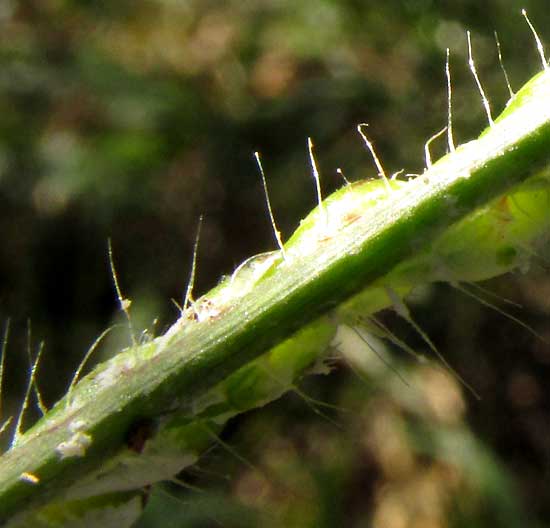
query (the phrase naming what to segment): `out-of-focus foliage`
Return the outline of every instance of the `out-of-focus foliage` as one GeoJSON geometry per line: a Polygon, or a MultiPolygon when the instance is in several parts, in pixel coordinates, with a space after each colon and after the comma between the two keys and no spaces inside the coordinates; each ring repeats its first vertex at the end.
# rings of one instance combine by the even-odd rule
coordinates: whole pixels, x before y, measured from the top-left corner
{"type": "MultiPolygon", "coordinates": [[[[370,122],[371,136],[388,171],[421,172],[423,142],[446,123],[445,48],[451,48],[455,137],[467,141],[485,125],[483,109],[467,68],[466,29],[471,29],[477,68],[495,109],[508,98],[492,35],[498,29],[508,74],[516,88],[540,67],[533,39],[518,10],[524,6],[546,40],[550,14],[544,2],[533,0],[518,6],[507,0],[448,2],[393,0],[376,3],[349,0],[257,1],[141,0],[106,2],[67,0],[1,0],[0,13],[0,318],[12,317],[2,417],[15,413],[27,367],[27,341],[33,355],[40,340],[47,342],[37,381],[49,405],[62,394],[87,346],[108,325],[119,321],[107,258],[107,239],[111,237],[121,286],[132,303],[134,326],[160,333],[178,314],[170,299],[180,302],[186,285],[198,216],[205,214],[198,260],[197,291],[204,291],[249,255],[275,247],[252,151],[262,152],[276,218],[287,236],[316,201],[305,146],[309,135],[315,142],[325,193],[341,185],[339,166],[350,180],[377,173],[354,130],[358,122],[370,122]]],[[[218,445],[185,480],[206,491],[154,490],[149,505],[151,525],[182,526],[384,526],[522,526],[548,523],[550,498],[545,475],[550,463],[550,418],[545,390],[550,348],[499,315],[453,291],[432,288],[416,301],[415,311],[421,324],[482,398],[479,403],[439,371],[402,365],[409,388],[382,366],[361,383],[350,370],[340,369],[329,378],[309,381],[305,392],[346,409],[336,413],[295,395],[234,423],[221,439],[248,462],[218,445]]],[[[540,270],[524,277],[507,277],[489,286],[525,305],[524,312],[508,306],[544,334],[550,311],[548,273],[540,270]]],[[[109,355],[128,342],[124,327],[107,341],[101,353],[109,355]]],[[[389,322],[420,349],[424,346],[400,321],[389,322]]],[[[443,141],[433,147],[433,157],[444,152],[443,141]]]]}

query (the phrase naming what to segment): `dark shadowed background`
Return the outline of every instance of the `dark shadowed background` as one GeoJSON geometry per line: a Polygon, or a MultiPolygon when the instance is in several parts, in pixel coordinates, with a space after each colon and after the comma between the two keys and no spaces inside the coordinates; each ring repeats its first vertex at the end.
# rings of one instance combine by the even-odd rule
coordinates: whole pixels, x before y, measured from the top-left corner
{"type": "MultiPolygon", "coordinates": [[[[542,39],[550,42],[548,2],[392,0],[377,3],[354,0],[225,0],[128,0],[116,2],[81,0],[0,0],[0,323],[11,321],[4,376],[2,420],[17,412],[28,371],[28,350],[34,355],[43,340],[45,346],[37,380],[48,407],[62,395],[86,349],[106,326],[123,321],[118,310],[107,255],[107,240],[111,238],[121,289],[132,302],[133,322],[138,331],[161,334],[179,314],[173,300],[181,303],[189,275],[193,243],[199,216],[204,215],[194,292],[203,293],[248,256],[275,248],[253,151],[261,151],[275,214],[285,239],[316,202],[307,151],[307,136],[313,137],[325,194],[343,185],[337,167],[351,180],[375,176],[376,171],[355,130],[358,122],[370,122],[370,136],[387,171],[422,172],[424,141],[446,124],[445,49],[450,47],[456,142],[473,139],[486,124],[484,110],[467,65],[466,29],[471,30],[477,69],[495,111],[501,111],[509,94],[499,65],[493,32],[498,30],[507,71],[515,90],[541,67],[534,39],[519,10],[525,6],[542,39]]],[[[303,390],[310,396],[346,410],[320,410],[295,394],[232,422],[222,437],[240,456],[218,444],[183,479],[203,491],[166,488],[153,496],[144,526],[371,526],[383,528],[421,527],[550,526],[550,430],[549,395],[550,346],[499,314],[445,285],[426,288],[410,305],[418,321],[460,373],[481,394],[480,402],[443,373],[411,368],[409,388],[384,371],[364,382],[342,364],[331,376],[307,380],[303,390]],[[423,390],[431,408],[403,405],[402,392],[423,390]]],[[[543,262],[528,270],[483,285],[523,306],[506,308],[550,338],[550,275],[543,262]]],[[[105,359],[127,344],[127,330],[122,326],[108,338],[95,360],[105,359]]],[[[424,346],[407,326],[388,312],[387,323],[415,346],[424,346]]],[[[434,157],[444,153],[444,140],[431,150],[434,157]]],[[[31,409],[26,426],[38,415],[31,409]]]]}

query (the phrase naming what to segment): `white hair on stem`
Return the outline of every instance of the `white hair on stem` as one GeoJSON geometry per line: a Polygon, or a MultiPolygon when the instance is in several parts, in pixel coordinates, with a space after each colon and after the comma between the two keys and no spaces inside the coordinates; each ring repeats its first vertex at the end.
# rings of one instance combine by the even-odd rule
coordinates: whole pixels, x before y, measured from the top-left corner
{"type": "Polygon", "coordinates": [[[0,427],[0,435],[2,435],[8,428],[13,420],[13,418],[11,415],[0,427]]]}
{"type": "Polygon", "coordinates": [[[316,187],[316,191],[320,215],[321,215],[324,227],[327,227],[328,223],[327,215],[322,199],[321,187],[320,182],[320,177],[315,158],[313,151],[313,143],[311,137],[308,137],[308,149],[310,161],[313,177],[315,181],[316,187]]]}
{"type": "Polygon", "coordinates": [[[264,253],[256,254],[249,257],[239,264],[235,269],[232,274],[230,279],[230,283],[233,284],[241,271],[252,263],[259,258],[263,257],[268,258],[276,252],[269,251],[264,253]]]}
{"type": "MultiPolygon", "coordinates": [[[[7,351],[7,344],[9,339],[10,323],[9,317],[6,321],[2,341],[2,345],[0,349],[0,417],[2,417],[2,406],[3,384],[3,376],[5,364],[5,360],[7,351]]],[[[11,415],[0,427],[0,436],[8,429],[13,419],[11,415]]]]}
{"type": "Polygon", "coordinates": [[[37,368],[44,348],[44,344],[42,341],[39,346],[37,354],[31,366],[24,398],[18,415],[12,440],[10,448],[13,448],[17,443],[22,434],[21,430],[22,428],[24,416],[29,404],[31,390],[34,385],[37,368]]]}
{"type": "Polygon", "coordinates": [[[286,255],[283,243],[282,244],[281,234],[276,224],[272,209],[266,181],[265,175],[261,161],[259,152],[255,151],[254,155],[261,175],[265,198],[272,227],[276,242],[280,250],[284,260],[286,260],[286,255]]]}
{"type": "Polygon", "coordinates": [[[202,213],[199,217],[195,239],[193,248],[193,252],[191,269],[188,282],[186,289],[184,300],[182,308],[182,315],[188,307],[193,301],[193,292],[196,273],[197,258],[201,231],[203,219],[202,213]]]}
{"type": "Polygon", "coordinates": [[[509,78],[503,60],[501,51],[501,47],[497,32],[495,29],[494,34],[497,50],[498,57],[500,66],[505,78],[506,83],[509,93],[511,99],[514,95],[509,78]]]}
{"type": "Polygon", "coordinates": [[[313,412],[317,415],[325,419],[337,427],[341,429],[341,425],[339,424],[324,413],[320,411],[318,407],[322,407],[340,412],[348,412],[349,410],[347,408],[329,403],[312,397],[302,390],[298,385],[293,383],[288,389],[298,395],[313,412]]]}
{"type": "Polygon", "coordinates": [[[297,395],[314,414],[325,420],[338,429],[343,430],[342,425],[332,418],[326,413],[321,411],[318,407],[324,407],[341,413],[349,411],[348,409],[338,406],[313,398],[299,388],[297,384],[292,384],[289,388],[290,391],[297,395]]]}
{"type": "Polygon", "coordinates": [[[479,92],[481,96],[482,101],[487,117],[490,126],[494,125],[489,101],[484,91],[477,72],[474,61],[472,52],[471,35],[470,30],[467,31],[468,53],[469,56],[468,63],[471,71],[477,86],[479,92]]]}
{"type": "Polygon", "coordinates": [[[544,48],[542,43],[534,27],[529,18],[525,9],[523,8],[521,12],[530,28],[534,36],[539,54],[543,65],[543,70],[548,70],[549,68],[548,62],[545,56],[544,48]]]}
{"type": "Polygon", "coordinates": [[[346,177],[344,173],[341,168],[337,168],[336,171],[342,178],[344,180],[345,184],[349,186],[350,184],[350,182],[346,177]]]}
{"type": "Polygon", "coordinates": [[[469,390],[476,399],[480,400],[481,398],[475,389],[462,378],[458,373],[447,361],[433,342],[413,318],[407,306],[393,288],[386,286],[386,291],[396,313],[411,325],[413,328],[432,351],[439,359],[449,372],[465,387],[469,390]]]}
{"type": "Polygon", "coordinates": [[[325,419],[333,425],[340,429],[342,428],[337,422],[321,411],[318,407],[322,407],[341,412],[348,411],[348,409],[311,397],[298,386],[295,382],[287,383],[276,376],[268,369],[262,366],[262,371],[271,379],[287,390],[293,392],[302,399],[307,406],[317,415],[325,419]]]}
{"type": "MultiPolygon", "coordinates": [[[[34,391],[38,408],[42,415],[46,414],[47,408],[43,401],[35,378],[33,378],[33,387],[34,391]]],[[[31,334],[31,324],[29,319],[27,330],[27,353],[29,364],[29,368],[33,368],[33,362],[31,352],[31,341],[32,343],[31,334]]],[[[44,343],[41,343],[40,347],[43,347],[44,343]]]]}
{"type": "Polygon", "coordinates": [[[432,164],[432,161],[430,151],[430,145],[435,139],[439,138],[442,134],[446,132],[448,128],[448,126],[446,126],[440,130],[430,137],[426,142],[424,147],[426,168],[427,169],[431,168],[432,164]]]}
{"type": "Polygon", "coordinates": [[[509,313],[487,300],[480,296],[475,294],[463,286],[459,283],[453,281],[452,286],[466,295],[472,297],[483,305],[494,310],[505,317],[521,326],[534,336],[539,339],[543,342],[547,344],[549,343],[547,339],[539,333],[526,323],[518,318],[509,313]]]}
{"type": "Polygon", "coordinates": [[[136,346],[136,340],[129,310],[131,305],[131,300],[124,297],[121,291],[115,266],[114,261],[111,239],[109,237],[108,242],[108,253],[110,268],[120,310],[124,312],[127,320],[129,333],[132,346],[136,346]]]}
{"type": "Polygon", "coordinates": [[[84,356],[74,374],[71,380],[69,387],[67,391],[67,401],[69,404],[71,394],[75,386],[79,379],[83,369],[93,353],[97,348],[102,341],[106,336],[115,326],[111,326],[103,331],[94,341],[84,356]]]}
{"type": "Polygon", "coordinates": [[[229,453],[249,468],[254,471],[261,475],[269,481],[270,480],[264,470],[260,467],[256,465],[240,453],[237,449],[233,447],[222,439],[205,421],[203,424],[205,430],[211,437],[211,438],[229,453]]]}
{"type": "Polygon", "coordinates": [[[349,327],[361,340],[378,358],[389,370],[395,374],[402,383],[408,387],[410,386],[406,379],[404,377],[398,370],[398,369],[383,357],[383,355],[378,352],[373,345],[370,344],[365,335],[355,326],[351,326],[349,327]]]}
{"type": "Polygon", "coordinates": [[[383,167],[376,153],[373,145],[366,135],[363,129],[369,126],[368,123],[361,123],[357,125],[357,130],[361,136],[366,146],[370,152],[373,158],[375,164],[378,171],[378,175],[383,179],[388,195],[391,195],[392,190],[385,172],[383,167]]]}
{"type": "Polygon", "coordinates": [[[423,355],[415,350],[405,342],[402,340],[377,318],[373,316],[368,317],[368,321],[372,323],[381,333],[383,337],[387,339],[392,343],[402,350],[410,355],[419,363],[426,363],[430,360],[423,355]]]}
{"type": "Polygon", "coordinates": [[[399,176],[403,175],[403,174],[405,171],[405,169],[400,169],[400,170],[394,173],[390,176],[390,180],[397,180],[399,176]]]}
{"type": "Polygon", "coordinates": [[[448,47],[446,50],[446,63],[445,68],[447,84],[447,137],[449,152],[455,152],[455,147],[453,134],[452,121],[452,89],[451,85],[450,64],[450,51],[448,47]]]}
{"type": "Polygon", "coordinates": [[[2,407],[3,385],[3,378],[7,348],[7,344],[9,339],[10,323],[10,319],[8,318],[5,324],[2,341],[2,345],[0,349],[0,418],[2,415],[2,407]]]}
{"type": "Polygon", "coordinates": [[[506,304],[508,304],[517,308],[524,308],[521,304],[517,302],[502,296],[492,291],[487,288],[485,288],[474,282],[465,282],[468,286],[481,292],[488,296],[506,304]]]}

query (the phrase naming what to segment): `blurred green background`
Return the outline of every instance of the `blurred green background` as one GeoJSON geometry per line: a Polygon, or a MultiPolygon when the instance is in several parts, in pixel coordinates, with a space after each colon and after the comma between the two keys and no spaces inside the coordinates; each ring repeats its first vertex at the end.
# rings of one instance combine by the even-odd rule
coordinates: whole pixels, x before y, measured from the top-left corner
{"type": "MultiPolygon", "coordinates": [[[[111,239],[121,287],[131,300],[135,327],[158,335],[179,315],[172,299],[182,302],[199,215],[204,214],[195,292],[203,293],[250,255],[275,248],[253,151],[261,151],[277,220],[285,239],[316,201],[305,144],[309,135],[314,141],[325,194],[342,185],[337,167],[351,180],[374,176],[376,172],[355,130],[358,122],[370,122],[370,136],[387,171],[422,172],[424,141],[446,124],[445,49],[451,48],[455,140],[469,141],[487,124],[482,105],[467,66],[466,28],[471,31],[477,68],[495,111],[502,109],[508,95],[492,32],[498,30],[507,71],[515,90],[541,67],[533,37],[519,11],[525,7],[544,40],[550,41],[550,13],[546,2],[394,0],[374,3],[357,0],[230,0],[226,1],[188,0],[0,0],[0,322],[11,320],[2,411],[3,419],[17,412],[28,370],[28,354],[46,342],[37,379],[47,406],[62,395],[85,351],[105,326],[121,321],[109,269],[106,240],[111,239]]],[[[197,489],[160,487],[153,492],[141,526],[284,526],[421,527],[550,526],[550,419],[547,382],[550,369],[550,347],[507,319],[446,286],[432,286],[410,301],[416,318],[466,380],[482,395],[479,402],[442,372],[408,364],[397,352],[395,360],[407,375],[409,388],[371,358],[361,379],[342,362],[331,376],[305,380],[304,392],[341,410],[314,406],[295,394],[232,422],[222,437],[235,453],[218,444],[183,479],[197,489]]],[[[527,272],[493,281],[486,287],[523,305],[507,308],[550,339],[550,279],[544,261],[527,272]]],[[[95,359],[106,358],[128,343],[123,327],[112,334],[95,359]]],[[[387,324],[418,348],[424,346],[407,326],[388,313],[387,324]]],[[[445,152],[442,140],[431,150],[434,157],[445,152]]]]}

